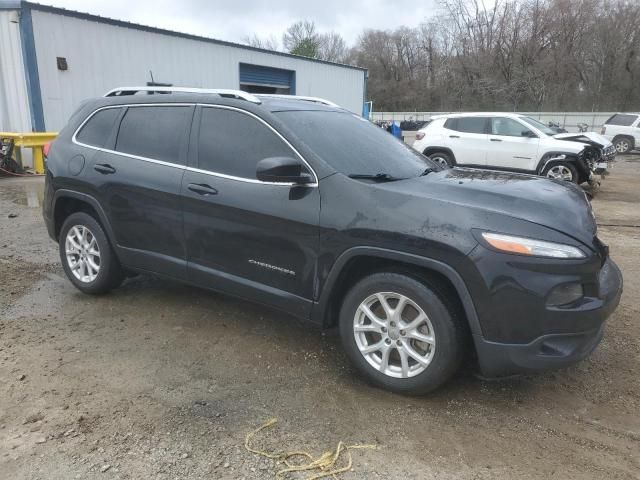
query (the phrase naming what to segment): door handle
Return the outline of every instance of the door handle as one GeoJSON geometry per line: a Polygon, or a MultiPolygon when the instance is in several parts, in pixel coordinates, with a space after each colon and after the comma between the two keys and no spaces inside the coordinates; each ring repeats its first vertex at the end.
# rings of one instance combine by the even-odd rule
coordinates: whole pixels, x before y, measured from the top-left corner
{"type": "Polygon", "coordinates": [[[112,174],[116,172],[115,168],[108,164],[96,164],[93,169],[100,173],[105,174],[112,174]]]}
{"type": "Polygon", "coordinates": [[[189,184],[188,185],[188,189],[192,191],[201,195],[214,195],[218,193],[217,189],[214,188],[206,184],[197,184],[191,183],[189,184]]]}
{"type": "Polygon", "coordinates": [[[456,135],[450,135],[449,138],[460,138],[460,136],[456,135]]]}
{"type": "Polygon", "coordinates": [[[502,142],[502,140],[500,139],[495,138],[491,138],[490,141],[495,142],[502,142]]]}

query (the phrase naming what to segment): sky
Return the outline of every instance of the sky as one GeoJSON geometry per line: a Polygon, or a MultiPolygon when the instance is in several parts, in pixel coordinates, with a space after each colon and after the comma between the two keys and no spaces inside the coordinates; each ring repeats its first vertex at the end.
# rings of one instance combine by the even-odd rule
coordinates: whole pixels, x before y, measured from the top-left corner
{"type": "Polygon", "coordinates": [[[334,31],[341,34],[349,45],[353,45],[364,28],[393,29],[402,25],[415,27],[438,11],[437,0],[326,0],[316,1],[294,0],[237,0],[231,1],[202,0],[39,0],[40,3],[156,27],[234,42],[243,43],[246,38],[257,34],[260,38],[274,35],[280,41],[284,30],[292,23],[298,20],[313,20],[321,32],[334,31]]]}

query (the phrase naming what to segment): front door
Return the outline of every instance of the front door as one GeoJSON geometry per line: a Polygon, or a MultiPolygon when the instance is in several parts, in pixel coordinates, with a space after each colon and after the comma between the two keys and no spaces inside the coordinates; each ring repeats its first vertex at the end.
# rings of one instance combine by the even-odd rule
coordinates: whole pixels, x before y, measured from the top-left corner
{"type": "Polygon", "coordinates": [[[505,117],[493,117],[491,123],[489,138],[489,148],[487,156],[487,166],[531,172],[536,170],[538,159],[539,138],[530,128],[514,119],[505,117]]]}
{"type": "Polygon", "coordinates": [[[218,106],[198,106],[192,134],[193,167],[186,171],[182,184],[184,215],[184,228],[187,247],[189,278],[198,284],[240,296],[247,296],[306,317],[311,305],[319,238],[320,195],[317,186],[298,186],[261,182],[256,179],[256,165],[261,159],[271,157],[296,157],[297,153],[270,127],[255,115],[235,108],[218,106]]]}

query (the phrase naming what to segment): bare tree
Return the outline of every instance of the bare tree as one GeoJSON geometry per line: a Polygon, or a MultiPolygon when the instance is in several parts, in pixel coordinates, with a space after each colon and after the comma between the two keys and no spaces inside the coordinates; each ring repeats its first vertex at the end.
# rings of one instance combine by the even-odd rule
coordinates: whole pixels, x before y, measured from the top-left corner
{"type": "Polygon", "coordinates": [[[286,50],[290,53],[314,58],[318,58],[320,54],[321,43],[321,39],[316,29],[315,22],[305,20],[296,22],[289,27],[283,35],[283,44],[286,50]]]}
{"type": "Polygon", "coordinates": [[[346,59],[347,55],[347,48],[346,43],[342,37],[337,32],[330,32],[319,35],[319,58],[328,61],[343,63],[346,59]]]}
{"type": "Polygon", "coordinates": [[[254,35],[245,37],[244,42],[249,45],[253,47],[260,48],[268,50],[279,51],[280,47],[278,39],[273,35],[264,38],[260,37],[256,34],[252,34],[254,35]]]}

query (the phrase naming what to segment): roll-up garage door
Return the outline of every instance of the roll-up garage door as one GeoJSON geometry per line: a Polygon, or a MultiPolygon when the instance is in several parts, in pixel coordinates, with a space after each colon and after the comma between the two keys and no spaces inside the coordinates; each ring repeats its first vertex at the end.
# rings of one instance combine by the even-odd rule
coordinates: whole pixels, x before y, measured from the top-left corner
{"type": "Polygon", "coordinates": [[[252,93],[260,93],[295,94],[295,71],[288,70],[250,64],[240,63],[240,88],[245,91],[252,93]]]}

